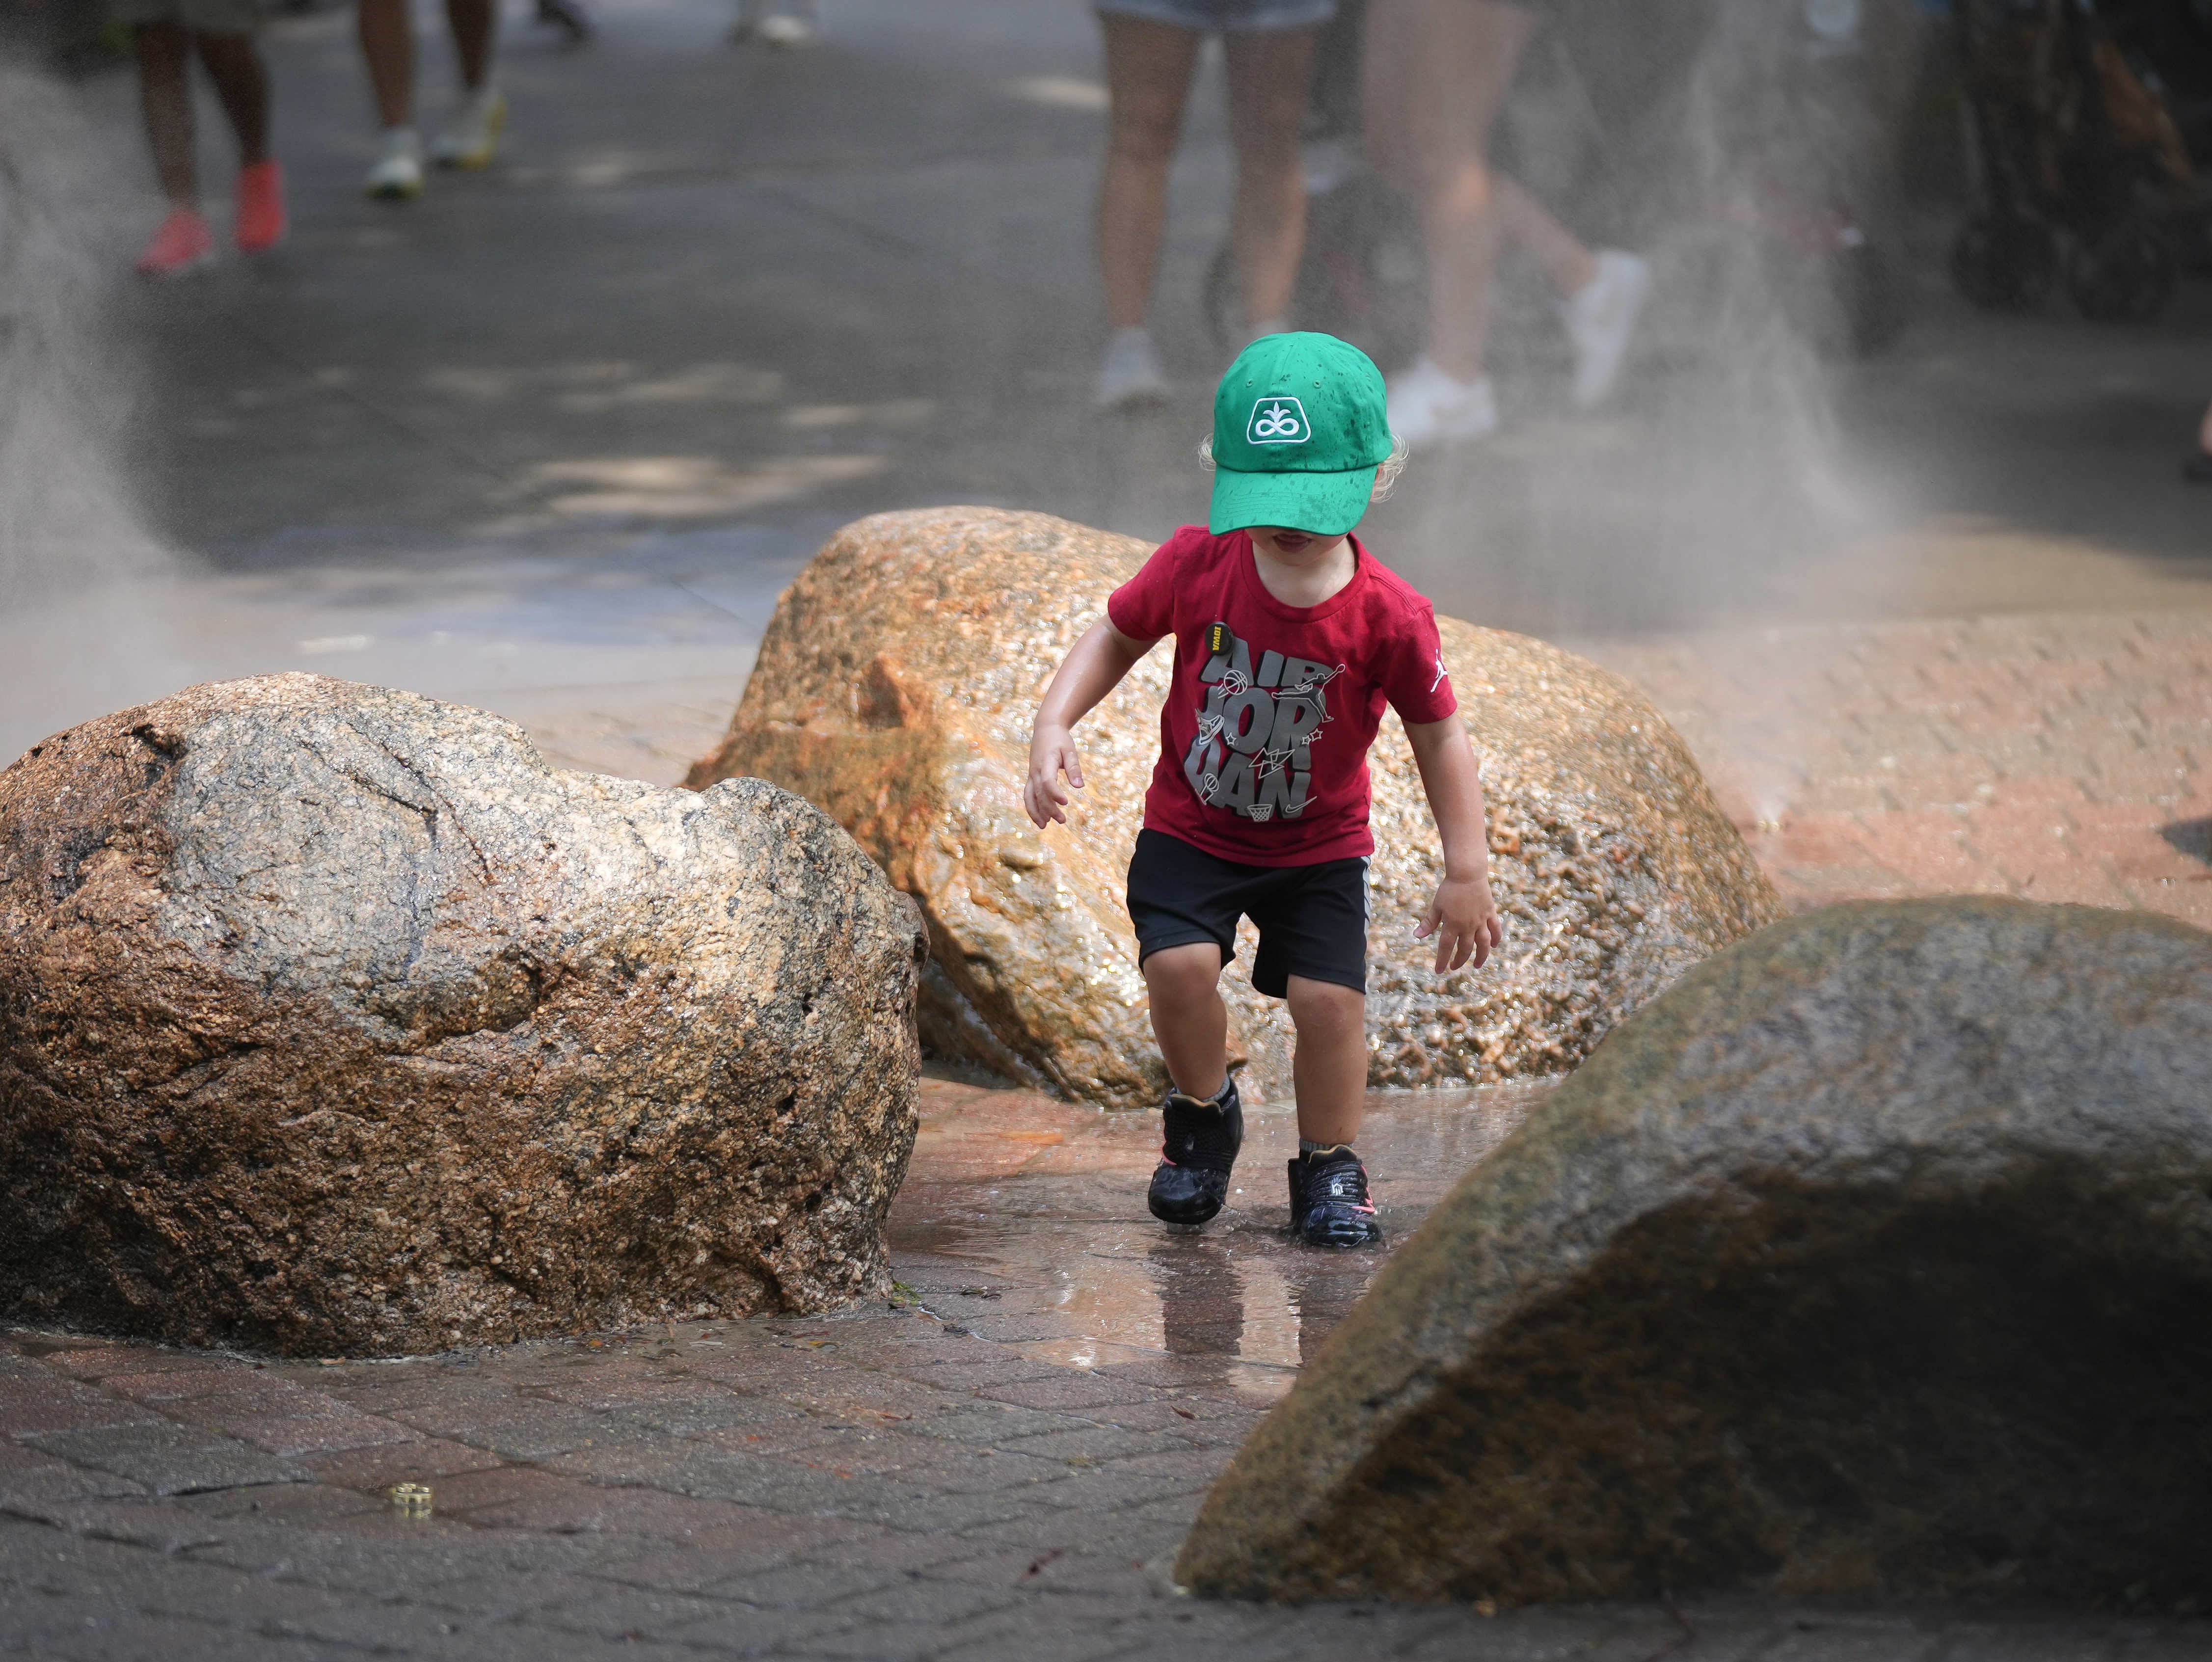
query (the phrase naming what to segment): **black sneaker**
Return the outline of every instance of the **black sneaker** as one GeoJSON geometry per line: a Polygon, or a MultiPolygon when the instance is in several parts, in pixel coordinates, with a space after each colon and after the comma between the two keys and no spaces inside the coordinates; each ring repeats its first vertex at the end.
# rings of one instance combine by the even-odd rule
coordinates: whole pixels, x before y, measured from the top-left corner
{"type": "Polygon", "coordinates": [[[1164,1105],[1164,1126],[1161,1162],[1151,1180],[1147,1204],[1155,1216],[1173,1224],[1198,1225],[1212,1219],[1222,1208],[1243,1132],[1240,1099],[1232,1077],[1212,1101],[1198,1099],[1171,1089],[1164,1105]]]}
{"type": "Polygon", "coordinates": [[[1368,1176],[1361,1162],[1349,1144],[1304,1153],[1288,1162],[1291,1232],[1312,1246],[1354,1247],[1381,1243],[1383,1238],[1369,1194],[1368,1176]]]}

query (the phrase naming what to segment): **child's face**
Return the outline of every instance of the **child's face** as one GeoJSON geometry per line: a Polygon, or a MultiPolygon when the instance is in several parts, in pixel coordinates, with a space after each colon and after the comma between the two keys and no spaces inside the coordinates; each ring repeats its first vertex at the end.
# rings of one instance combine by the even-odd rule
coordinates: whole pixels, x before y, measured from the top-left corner
{"type": "Polygon", "coordinates": [[[1326,537],[1291,528],[1255,525],[1248,531],[1257,550],[1290,566],[1306,568],[1322,565],[1329,560],[1346,540],[1346,533],[1326,537]]]}

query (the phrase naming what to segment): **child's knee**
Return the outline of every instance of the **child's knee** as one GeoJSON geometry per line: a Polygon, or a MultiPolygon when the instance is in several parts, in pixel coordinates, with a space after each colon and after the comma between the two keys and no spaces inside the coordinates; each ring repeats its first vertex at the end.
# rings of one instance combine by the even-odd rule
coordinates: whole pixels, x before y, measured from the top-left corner
{"type": "Polygon", "coordinates": [[[1288,980],[1287,999],[1294,1026],[1303,1031],[1364,1030],[1364,995],[1360,990],[1339,984],[1293,976],[1288,980]]]}
{"type": "Polygon", "coordinates": [[[1146,957],[1141,972],[1156,1002],[1164,997],[1174,1000],[1201,999],[1216,990],[1221,966],[1220,949],[1209,941],[1161,949],[1146,957]]]}

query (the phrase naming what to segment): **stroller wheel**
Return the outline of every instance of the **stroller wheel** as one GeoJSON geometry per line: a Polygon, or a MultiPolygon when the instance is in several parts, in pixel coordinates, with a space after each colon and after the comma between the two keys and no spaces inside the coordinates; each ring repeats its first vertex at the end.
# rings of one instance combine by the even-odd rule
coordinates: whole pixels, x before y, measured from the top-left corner
{"type": "Polygon", "coordinates": [[[2068,262],[2068,289],[2082,315],[2099,321],[2147,321],[2155,317],[2168,300],[2176,277],[2175,257],[2158,227],[2144,218],[2132,215],[2116,222],[2102,236],[2076,244],[2068,262]]]}
{"type": "Polygon", "coordinates": [[[2054,237],[2045,227],[2025,218],[1978,214],[1962,227],[1951,252],[1949,268],[1954,287],[1972,304],[1982,310],[2028,309],[2039,304],[2052,285],[2059,264],[2054,237]]]}

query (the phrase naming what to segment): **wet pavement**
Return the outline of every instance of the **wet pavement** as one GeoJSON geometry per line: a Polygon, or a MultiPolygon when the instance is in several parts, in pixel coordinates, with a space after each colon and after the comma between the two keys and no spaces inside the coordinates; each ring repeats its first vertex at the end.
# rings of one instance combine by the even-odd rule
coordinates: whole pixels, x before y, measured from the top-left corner
{"type": "MultiPolygon", "coordinates": [[[[672,783],[727,720],[777,591],[832,526],[865,511],[952,500],[1039,507],[1133,534],[1160,534],[1203,503],[1191,452],[1220,361],[1196,299],[1223,228],[1226,172],[1218,75],[1203,75],[1175,186],[1158,322],[1176,398],[1154,416],[1100,418],[1085,398],[1097,338],[1087,219],[1103,99],[1091,19],[1031,0],[832,0],[814,53],[731,51],[722,0],[607,0],[592,50],[562,52],[511,3],[502,70],[516,115],[502,164],[395,211],[356,194],[371,136],[343,10],[306,11],[268,30],[296,234],[281,259],[153,292],[119,278],[155,209],[124,75],[96,76],[37,106],[27,161],[96,337],[56,333],[88,409],[33,399],[0,414],[85,423],[50,456],[67,546],[32,583],[0,561],[0,759],[60,726],[197,679],[300,667],[463,700],[522,721],[556,761],[672,783]]],[[[1960,1662],[2212,1656],[2205,1624],[2136,1610],[2094,1616],[1710,1599],[1583,1610],[1252,1610],[1176,1598],[1160,1574],[1212,1479],[1360,1293],[1382,1254],[1315,1258],[1277,1234],[1290,1122],[1260,1115],[1232,1210],[1202,1235],[1168,1234],[1143,1212],[1150,1125],[939,1079],[891,1234],[899,1297],[836,1317],[617,1333],[398,1362],[259,1362],[51,1333],[0,1334],[0,1653],[68,1659],[593,1656],[1658,1658],[1960,1662]],[[396,1514],[389,1488],[429,1485],[428,1519],[396,1514]]],[[[1796,422],[1708,425],[1731,344],[1656,339],[1609,415],[1569,420],[1543,303],[1524,284],[1503,296],[1504,434],[1416,470],[1372,523],[1376,547],[1454,613],[1565,640],[1636,676],[1678,723],[1790,901],[1988,889],[2212,917],[2212,538],[2173,465],[2200,404],[2212,293],[2191,284],[2155,326],[2099,331],[2063,315],[1977,316],[1945,291],[1938,224],[1913,273],[1914,328],[1886,358],[1806,372],[1796,422]]],[[[1393,1241],[1541,1095],[1378,1096],[1364,1145],[1393,1241]]],[[[0,526],[39,531],[22,470],[0,486],[0,526]]],[[[428,114],[444,94],[445,50],[424,7],[428,114]]]]}
{"type": "Polygon", "coordinates": [[[1644,688],[1690,743],[1717,794],[1792,910],[1838,901],[1966,892],[2158,912],[2212,928],[2212,625],[2186,615],[2022,616],[1742,632],[1685,641],[1601,644],[1595,654],[1644,688]]]}
{"type": "MultiPolygon", "coordinates": [[[[1257,1114],[1231,1210],[1203,1234],[1167,1234],[1143,1213],[1151,1123],[939,1078],[925,1084],[925,1126],[890,1229],[898,1287],[890,1300],[828,1317],[690,1324],[395,1362],[275,1362],[18,1330],[0,1336],[0,1653],[81,1662],[341,1659],[368,1654],[457,1659],[720,1656],[1010,1659],[1387,1657],[1718,1662],[2094,1662],[2212,1656],[2209,1624],[2171,1617],[1711,1598],[1582,1608],[1248,1607],[1179,1596],[1165,1571],[1202,1494],[1382,1263],[1384,1253],[1311,1254],[1282,1235],[1281,1162],[1296,1143],[1288,1115],[1257,1114]],[[389,1491],[404,1483],[430,1489],[428,1517],[396,1509],[389,1491]]],[[[1458,1175],[1543,1103],[1542,1087],[1374,1095],[1364,1142],[1391,1240],[1402,1240],[1458,1175]]]]}

